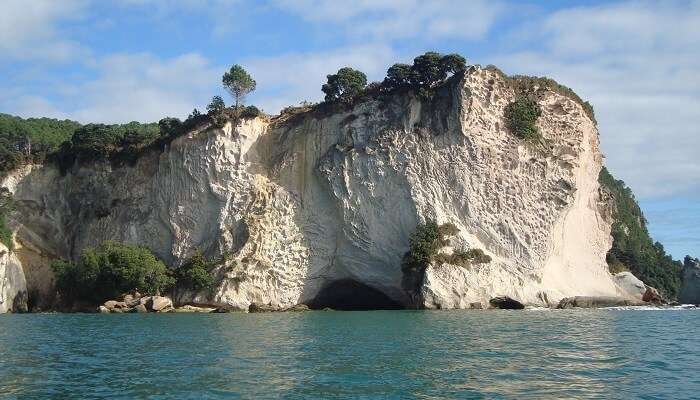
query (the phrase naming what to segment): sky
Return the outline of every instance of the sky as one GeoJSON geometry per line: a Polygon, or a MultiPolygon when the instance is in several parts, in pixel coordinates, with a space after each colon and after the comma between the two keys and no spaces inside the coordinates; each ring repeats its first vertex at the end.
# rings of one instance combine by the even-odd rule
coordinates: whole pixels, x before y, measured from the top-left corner
{"type": "Polygon", "coordinates": [[[259,85],[247,101],[273,114],[285,106],[322,99],[320,88],[327,75],[346,65],[364,71],[370,80],[381,80],[390,64],[410,61],[427,50],[464,55],[471,64],[496,65],[506,73],[548,76],[571,88],[594,105],[606,164],[612,173],[632,187],[648,219],[651,232],[677,259],[687,254],[700,255],[700,1],[597,1],[417,0],[111,0],[1,0],[0,5],[0,112],[24,116],[45,116],[91,122],[157,121],[165,116],[186,117],[193,108],[203,109],[214,94],[227,98],[220,84],[223,72],[236,62],[249,70],[259,85]]]}

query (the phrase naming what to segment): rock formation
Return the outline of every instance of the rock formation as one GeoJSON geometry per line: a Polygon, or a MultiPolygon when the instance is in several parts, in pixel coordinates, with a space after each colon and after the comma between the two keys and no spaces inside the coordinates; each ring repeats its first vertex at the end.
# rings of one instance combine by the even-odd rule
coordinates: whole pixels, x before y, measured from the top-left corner
{"type": "Polygon", "coordinates": [[[145,245],[165,262],[177,266],[198,247],[208,255],[233,254],[217,271],[220,283],[212,295],[188,293],[178,300],[247,309],[253,303],[284,309],[302,302],[324,307],[319,297],[331,284],[339,294],[345,284],[354,287],[352,302],[373,296],[390,305],[433,308],[469,308],[503,295],[525,304],[556,305],[562,298],[574,296],[619,296],[623,293],[608,271],[604,256],[611,245],[610,217],[600,193],[597,178],[602,165],[597,128],[577,101],[549,90],[538,91],[538,102],[543,112],[537,124],[543,140],[524,143],[505,128],[502,111],[517,96],[510,82],[497,71],[474,67],[436,90],[430,101],[405,93],[378,99],[369,98],[342,109],[325,112],[321,109],[266,120],[259,118],[227,123],[221,128],[206,125],[174,140],[163,152],[153,152],[139,158],[133,166],[113,166],[106,162],[77,165],[64,174],[51,164],[18,170],[2,183],[11,190],[18,205],[16,260],[2,265],[23,266],[29,292],[41,299],[51,299],[50,258],[77,259],[82,249],[109,240],[145,245]],[[451,246],[482,249],[493,261],[468,267],[430,264],[415,296],[410,296],[402,286],[401,261],[416,225],[428,219],[454,224],[459,230],[451,246]]]}
{"type": "Polygon", "coordinates": [[[13,312],[20,312],[27,311],[27,288],[22,266],[15,253],[11,252],[6,246],[0,243],[0,313],[13,312]]]}
{"type": "Polygon", "coordinates": [[[683,304],[700,304],[700,260],[691,258],[690,256],[686,256],[684,260],[684,264],[682,272],[682,285],[678,301],[683,304]]]}

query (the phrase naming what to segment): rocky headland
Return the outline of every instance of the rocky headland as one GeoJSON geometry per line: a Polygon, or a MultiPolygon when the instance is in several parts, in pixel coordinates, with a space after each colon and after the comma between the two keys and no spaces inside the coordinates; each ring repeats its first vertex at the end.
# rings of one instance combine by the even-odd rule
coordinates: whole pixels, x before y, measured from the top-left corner
{"type": "MultiPolygon", "coordinates": [[[[518,304],[559,308],[617,304],[660,303],[662,297],[630,272],[611,273],[606,258],[613,241],[614,206],[598,179],[603,163],[596,124],[589,109],[578,98],[537,83],[528,89],[542,112],[537,120],[538,140],[523,140],[508,131],[503,112],[523,91],[518,82],[495,69],[474,66],[450,78],[427,99],[409,91],[378,97],[369,96],[344,106],[292,109],[277,117],[231,118],[216,122],[204,122],[168,143],[161,151],[148,151],[130,164],[102,162],[77,163],[65,171],[54,163],[32,164],[12,171],[1,182],[11,193],[18,211],[12,217],[13,249],[0,244],[0,312],[27,310],[27,303],[41,310],[52,309],[56,300],[53,272],[49,266],[52,259],[76,260],[83,250],[109,240],[146,246],[164,263],[178,269],[197,248],[212,257],[226,255],[213,272],[217,280],[211,291],[181,290],[169,297],[146,296],[117,298],[98,307],[101,312],[173,311],[175,305],[258,311],[320,309],[424,308],[428,309],[521,308],[518,304]],[[430,262],[416,279],[407,279],[402,266],[416,228],[430,220],[457,228],[443,249],[444,259],[430,262]],[[487,263],[450,263],[458,249],[480,249],[487,263]]],[[[698,302],[698,260],[683,272],[689,277],[680,301],[698,302]]]]}

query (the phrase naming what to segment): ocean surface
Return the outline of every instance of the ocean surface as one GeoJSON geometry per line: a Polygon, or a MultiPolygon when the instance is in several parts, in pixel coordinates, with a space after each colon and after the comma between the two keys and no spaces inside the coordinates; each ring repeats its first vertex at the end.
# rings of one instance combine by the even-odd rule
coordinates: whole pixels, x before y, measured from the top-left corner
{"type": "Polygon", "coordinates": [[[494,311],[410,311],[324,312],[253,314],[124,314],[106,315],[52,314],[0,315],[0,398],[43,399],[50,398],[190,399],[269,398],[298,399],[427,399],[512,398],[688,399],[700,397],[700,310],[546,310],[494,311]]]}

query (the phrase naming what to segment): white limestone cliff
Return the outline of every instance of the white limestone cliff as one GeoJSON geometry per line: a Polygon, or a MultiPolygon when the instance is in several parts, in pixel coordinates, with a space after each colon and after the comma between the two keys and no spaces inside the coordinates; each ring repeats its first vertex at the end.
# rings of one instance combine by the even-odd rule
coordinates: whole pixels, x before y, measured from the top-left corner
{"type": "Polygon", "coordinates": [[[218,271],[221,282],[213,295],[183,293],[180,299],[246,308],[253,302],[285,307],[314,300],[329,283],[350,279],[377,290],[401,305],[434,308],[465,308],[503,294],[534,305],[554,304],[563,297],[579,295],[620,295],[604,260],[611,243],[610,218],[596,181],[602,164],[597,128],[578,103],[552,91],[543,91],[538,99],[543,112],[537,123],[543,138],[542,144],[528,144],[512,135],[504,126],[503,108],[516,98],[512,86],[497,72],[476,67],[438,90],[430,102],[409,95],[394,95],[385,100],[368,99],[344,110],[311,112],[267,121],[259,118],[222,128],[202,127],[174,140],[163,152],[142,156],[134,166],[115,167],[102,163],[74,167],[64,175],[52,165],[34,167],[13,174],[5,180],[19,205],[16,256],[23,266],[28,288],[44,299],[51,299],[50,258],[77,258],[82,249],[109,239],[145,245],[164,261],[177,266],[198,247],[210,255],[231,254],[218,271]],[[493,258],[491,263],[469,267],[430,265],[416,299],[402,287],[401,261],[416,225],[430,218],[440,223],[451,222],[461,230],[451,245],[482,249],[493,258]]]}
{"type": "Polygon", "coordinates": [[[17,258],[4,244],[0,243],[0,313],[26,311],[27,305],[27,288],[22,266],[17,258]]]}

